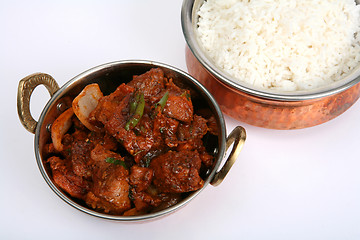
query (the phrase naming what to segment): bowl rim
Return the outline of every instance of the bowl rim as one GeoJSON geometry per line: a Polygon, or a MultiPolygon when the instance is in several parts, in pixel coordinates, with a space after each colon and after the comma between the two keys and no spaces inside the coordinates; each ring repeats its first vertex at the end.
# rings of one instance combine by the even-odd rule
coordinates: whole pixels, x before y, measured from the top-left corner
{"type": "Polygon", "coordinates": [[[146,60],[122,60],[107,63],[91,68],[79,74],[67,82],[52,96],[43,109],[41,113],[36,127],[34,141],[34,150],[38,167],[42,175],[46,182],[52,190],[57,195],[64,201],[71,206],[87,214],[97,217],[109,220],[126,221],[141,221],[156,218],[173,212],[181,208],[186,205],[200,193],[211,181],[214,177],[225,155],[226,127],[224,118],[219,106],[214,98],[208,90],[198,81],[187,73],[175,67],[163,63],[146,60]],[[62,192],[53,182],[46,170],[40,151],[40,137],[42,128],[46,128],[48,126],[44,126],[44,121],[49,110],[54,107],[55,102],[65,95],[64,91],[70,89],[73,84],[90,75],[104,69],[122,65],[128,65],[130,64],[137,65],[141,64],[151,67],[158,67],[166,69],[181,75],[193,83],[195,87],[206,95],[218,117],[220,126],[219,133],[219,145],[217,153],[216,162],[213,169],[204,182],[204,186],[196,191],[192,192],[178,203],[172,206],[157,212],[144,214],[145,215],[130,216],[112,215],[98,212],[75,202],[74,200],[62,192]]]}
{"type": "Polygon", "coordinates": [[[218,80],[235,89],[257,97],[279,101],[299,101],[322,98],[339,93],[351,87],[360,82],[360,64],[345,77],[328,85],[313,89],[292,92],[266,89],[256,87],[244,82],[240,82],[219,68],[211,59],[207,57],[197,39],[197,35],[195,29],[196,27],[197,11],[205,0],[184,0],[182,5],[181,14],[181,24],[184,37],[187,44],[191,52],[200,63],[208,72],[218,80]]]}

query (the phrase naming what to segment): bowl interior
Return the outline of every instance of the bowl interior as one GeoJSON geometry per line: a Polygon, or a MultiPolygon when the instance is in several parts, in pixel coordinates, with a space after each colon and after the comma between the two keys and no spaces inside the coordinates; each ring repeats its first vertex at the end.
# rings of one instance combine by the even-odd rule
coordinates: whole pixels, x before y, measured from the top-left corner
{"type": "Polygon", "coordinates": [[[225,138],[226,132],[224,120],[221,112],[216,102],[210,94],[199,82],[180,70],[164,64],[147,61],[121,61],[102,65],[89,70],[77,76],[65,84],[50,100],[45,107],[39,119],[38,125],[35,135],[35,152],[39,168],[46,181],[53,191],[66,202],[72,206],[82,211],[91,215],[107,219],[128,221],[135,220],[142,220],[160,216],[173,211],[186,204],[198,194],[212,179],[220,163],[225,150],[225,138]],[[119,216],[101,213],[88,208],[83,202],[74,199],[57,187],[52,181],[51,172],[48,165],[45,161],[47,157],[44,153],[44,148],[50,140],[50,134],[48,130],[53,121],[68,107],[73,98],[77,96],[86,85],[93,83],[98,83],[104,95],[110,94],[122,83],[126,83],[132,80],[133,75],[139,75],[144,73],[151,69],[158,67],[164,71],[166,77],[171,78],[180,87],[190,90],[195,112],[205,110],[205,112],[211,113],[216,119],[218,127],[218,136],[212,135],[203,139],[204,143],[209,153],[214,153],[216,162],[213,170],[204,173],[204,187],[194,192],[185,195],[182,201],[171,207],[157,212],[136,216],[119,216]]]}

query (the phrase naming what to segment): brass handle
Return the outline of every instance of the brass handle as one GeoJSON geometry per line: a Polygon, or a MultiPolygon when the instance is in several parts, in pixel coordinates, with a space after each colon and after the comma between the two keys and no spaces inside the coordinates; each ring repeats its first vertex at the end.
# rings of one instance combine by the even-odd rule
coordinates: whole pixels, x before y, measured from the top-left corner
{"type": "Polygon", "coordinates": [[[246,132],[244,128],[240,126],[237,126],[230,134],[227,138],[226,141],[226,152],[233,143],[233,147],[225,163],[221,169],[221,170],[216,173],[210,184],[214,186],[218,186],[223,180],[236,160],[241,151],[246,139],[246,132]]]}
{"type": "Polygon", "coordinates": [[[33,91],[37,86],[42,84],[46,87],[52,97],[59,88],[58,84],[56,82],[50,75],[42,73],[35,73],[24,78],[19,82],[17,98],[17,102],[18,114],[21,122],[25,129],[32,133],[35,133],[37,122],[32,116],[30,110],[30,98],[33,91]]]}

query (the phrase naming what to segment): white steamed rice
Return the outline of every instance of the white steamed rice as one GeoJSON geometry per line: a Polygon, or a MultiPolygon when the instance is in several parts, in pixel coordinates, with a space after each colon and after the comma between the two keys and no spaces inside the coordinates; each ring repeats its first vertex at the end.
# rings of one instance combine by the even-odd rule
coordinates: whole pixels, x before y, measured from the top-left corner
{"type": "Polygon", "coordinates": [[[200,43],[215,64],[240,81],[244,81],[261,88],[291,91],[311,89],[328,84],[341,78],[358,65],[360,60],[360,7],[352,0],[206,0],[198,12],[199,17],[197,30],[200,43]]]}

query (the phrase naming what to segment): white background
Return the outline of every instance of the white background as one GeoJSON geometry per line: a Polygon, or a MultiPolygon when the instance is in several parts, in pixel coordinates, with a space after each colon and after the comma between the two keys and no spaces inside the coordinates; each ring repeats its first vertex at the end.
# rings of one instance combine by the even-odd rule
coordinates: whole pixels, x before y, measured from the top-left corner
{"type": "MultiPolygon", "coordinates": [[[[24,77],[35,72],[44,72],[53,76],[61,86],[76,75],[92,67],[112,61],[128,59],[146,59],[166,63],[186,71],[184,52],[185,44],[180,21],[181,0],[127,0],[107,1],[83,0],[67,1],[0,1],[0,77],[1,81],[0,98],[0,152],[1,156],[0,179],[0,239],[223,239],[360,239],[360,101],[341,116],[325,124],[302,130],[281,131],[258,128],[225,117],[228,133],[237,125],[245,126],[248,138],[239,158],[222,184],[217,187],[209,186],[184,208],[168,216],[153,221],[137,223],[122,223],[95,218],[72,208],[55,195],[42,178],[35,161],[33,141],[34,135],[26,131],[21,125],[17,115],[16,100],[18,82],[24,77]]],[[[32,115],[37,119],[49,96],[44,86],[35,89],[31,102],[32,115]]]]}

